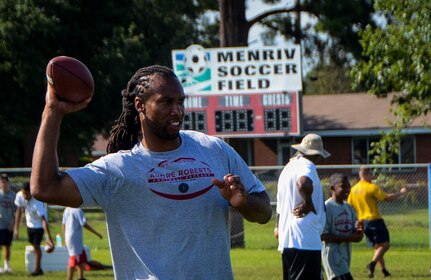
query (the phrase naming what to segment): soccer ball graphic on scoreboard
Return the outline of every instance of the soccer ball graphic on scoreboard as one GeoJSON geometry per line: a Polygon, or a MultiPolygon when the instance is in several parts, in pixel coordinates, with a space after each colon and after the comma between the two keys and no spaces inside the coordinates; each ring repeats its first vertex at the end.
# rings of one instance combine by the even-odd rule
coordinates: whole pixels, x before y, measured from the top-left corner
{"type": "Polygon", "coordinates": [[[211,91],[211,84],[210,53],[205,50],[202,46],[194,44],[181,51],[176,51],[173,57],[174,72],[177,74],[183,86],[186,93],[190,94],[197,93],[205,93],[211,91]]]}
{"type": "Polygon", "coordinates": [[[207,61],[205,51],[203,47],[199,45],[192,45],[185,50],[184,59],[184,65],[185,69],[193,75],[197,75],[202,73],[205,69],[207,65],[207,61]]]}

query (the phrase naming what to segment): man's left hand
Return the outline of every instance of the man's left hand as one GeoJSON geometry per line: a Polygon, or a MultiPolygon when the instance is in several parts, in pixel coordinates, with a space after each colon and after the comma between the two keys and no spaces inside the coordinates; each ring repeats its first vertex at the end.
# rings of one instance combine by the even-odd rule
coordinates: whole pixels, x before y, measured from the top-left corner
{"type": "Polygon", "coordinates": [[[246,204],[248,195],[243,185],[240,180],[240,176],[231,174],[224,175],[223,181],[215,178],[212,179],[212,183],[219,188],[221,195],[229,202],[232,207],[238,207],[242,206],[246,204]]]}

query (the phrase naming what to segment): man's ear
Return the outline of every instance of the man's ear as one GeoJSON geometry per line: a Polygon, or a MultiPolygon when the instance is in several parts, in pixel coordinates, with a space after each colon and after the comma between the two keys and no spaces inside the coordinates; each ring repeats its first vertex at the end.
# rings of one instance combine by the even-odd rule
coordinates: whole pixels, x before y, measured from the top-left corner
{"type": "Polygon", "coordinates": [[[144,113],[145,109],[145,104],[141,97],[135,97],[134,103],[135,107],[135,108],[138,112],[139,113],[144,113]]]}

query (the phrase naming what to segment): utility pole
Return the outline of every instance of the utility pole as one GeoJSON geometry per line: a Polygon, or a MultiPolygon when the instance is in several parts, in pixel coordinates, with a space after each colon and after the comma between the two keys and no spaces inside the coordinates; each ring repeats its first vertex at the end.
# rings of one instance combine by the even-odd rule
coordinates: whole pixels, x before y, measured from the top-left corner
{"type": "MultiPolygon", "coordinates": [[[[245,0],[219,0],[220,24],[219,32],[220,40],[220,47],[224,47],[247,46],[248,32],[249,30],[248,23],[245,16],[245,0]]],[[[244,221],[242,215],[237,210],[232,207],[229,207],[229,218],[231,242],[231,248],[245,248],[244,233],[244,221]]],[[[235,148],[235,143],[231,143],[230,139],[226,139],[224,140],[235,148]]]]}
{"type": "Polygon", "coordinates": [[[295,44],[300,44],[301,42],[301,35],[302,37],[301,28],[301,5],[300,0],[296,0],[295,3],[296,22],[295,23],[295,44]]]}

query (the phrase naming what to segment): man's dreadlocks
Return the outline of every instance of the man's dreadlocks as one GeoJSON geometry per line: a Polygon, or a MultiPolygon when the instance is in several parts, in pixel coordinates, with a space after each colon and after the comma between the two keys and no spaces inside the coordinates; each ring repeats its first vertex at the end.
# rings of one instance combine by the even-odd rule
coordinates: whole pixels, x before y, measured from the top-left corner
{"type": "Polygon", "coordinates": [[[152,76],[157,75],[168,78],[178,78],[170,68],[164,66],[154,65],[139,69],[132,77],[128,83],[127,88],[122,91],[122,112],[111,129],[107,149],[107,153],[113,153],[122,150],[129,150],[138,142],[141,129],[138,111],[136,109],[134,103],[135,97],[140,96],[145,102],[151,94],[153,89],[152,80],[152,76]]]}

